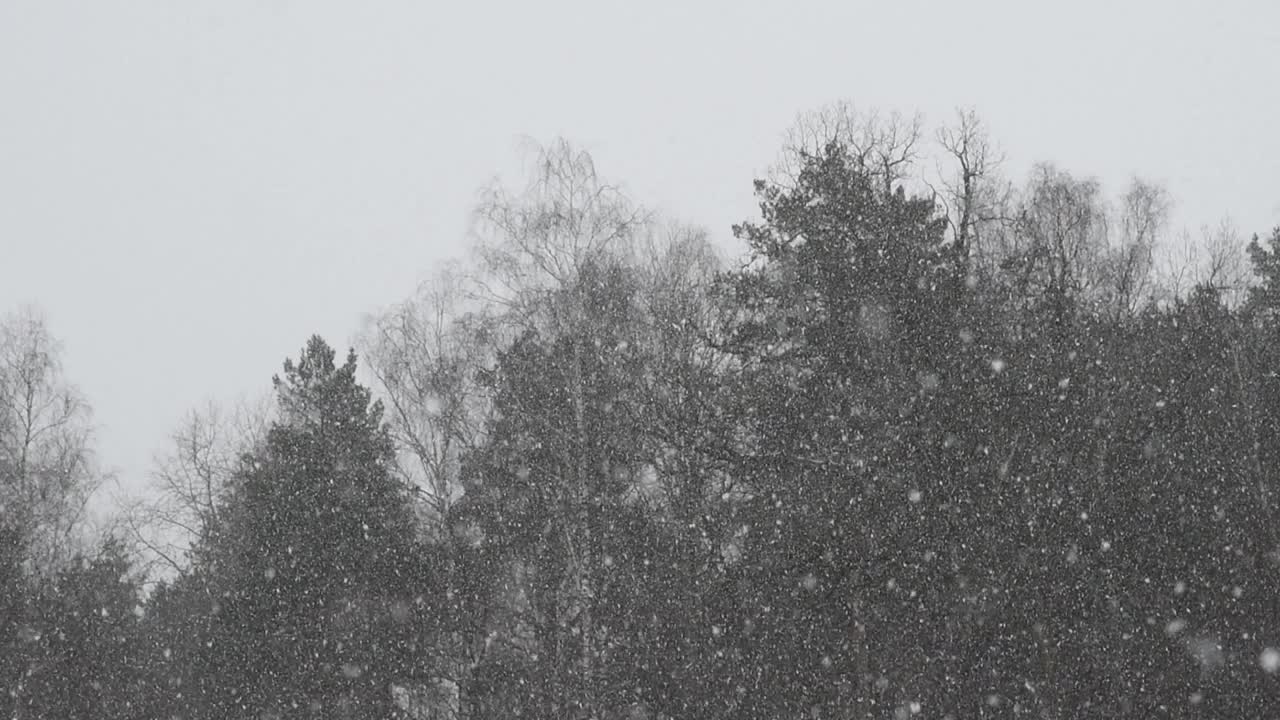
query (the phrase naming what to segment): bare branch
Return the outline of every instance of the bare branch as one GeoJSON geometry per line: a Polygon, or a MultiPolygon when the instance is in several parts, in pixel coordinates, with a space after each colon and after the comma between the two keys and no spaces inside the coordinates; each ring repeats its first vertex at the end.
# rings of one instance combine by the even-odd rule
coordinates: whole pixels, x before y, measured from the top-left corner
{"type": "Polygon", "coordinates": [[[1154,298],[1153,279],[1156,249],[1169,217],[1171,202],[1168,192],[1161,186],[1135,178],[1121,199],[1116,225],[1118,232],[1111,234],[1104,270],[1107,298],[1117,318],[1130,317],[1137,313],[1145,303],[1154,298]]]}
{"type": "Polygon", "coordinates": [[[616,187],[603,182],[598,176],[590,155],[561,140],[537,152],[529,181],[523,191],[515,194],[497,182],[486,191],[475,214],[479,231],[476,252],[480,271],[478,287],[484,292],[481,299],[506,310],[510,320],[521,323],[534,322],[534,308],[543,307],[551,289],[570,286],[586,262],[606,256],[627,257],[633,252],[633,242],[648,218],[644,210],[633,205],[616,187]]]}
{"type": "Polygon", "coordinates": [[[474,303],[467,297],[466,274],[455,266],[447,266],[430,282],[424,283],[412,298],[369,320],[360,340],[368,369],[388,407],[392,430],[403,453],[401,467],[406,471],[409,483],[418,489],[433,521],[444,517],[460,491],[460,462],[462,454],[479,442],[488,401],[476,380],[477,371],[490,359],[493,349],[469,321],[474,303]]]}
{"type": "Polygon", "coordinates": [[[845,99],[799,114],[794,123],[785,133],[782,154],[770,172],[770,179],[785,187],[792,185],[804,163],[804,157],[821,154],[829,143],[842,144],[863,167],[883,184],[886,192],[892,192],[895,185],[910,176],[918,156],[918,148],[923,126],[923,118],[918,112],[908,117],[897,111],[884,115],[875,110],[862,111],[845,99]]]}
{"type": "Polygon", "coordinates": [[[77,389],[64,379],[60,359],[61,347],[48,331],[42,315],[31,307],[0,319],[0,507],[18,521],[33,570],[46,573],[70,558],[83,544],[88,499],[96,490],[104,477],[94,469],[91,448],[91,411],[77,389]]]}
{"type": "Polygon", "coordinates": [[[149,487],[145,497],[123,500],[126,534],[136,546],[144,563],[154,566],[157,561],[168,571],[181,574],[186,571],[190,549],[205,533],[220,522],[220,510],[226,495],[233,487],[241,454],[264,442],[270,412],[265,401],[239,402],[230,413],[210,401],[201,409],[191,411],[171,437],[171,447],[155,458],[149,487]]]}
{"type": "Polygon", "coordinates": [[[948,208],[954,241],[964,254],[982,253],[981,240],[983,222],[992,216],[1003,197],[994,175],[1004,158],[995,150],[981,121],[972,109],[959,109],[955,126],[940,128],[937,132],[937,141],[946,155],[954,161],[955,169],[950,173],[939,172],[943,177],[943,192],[939,194],[948,208]]]}

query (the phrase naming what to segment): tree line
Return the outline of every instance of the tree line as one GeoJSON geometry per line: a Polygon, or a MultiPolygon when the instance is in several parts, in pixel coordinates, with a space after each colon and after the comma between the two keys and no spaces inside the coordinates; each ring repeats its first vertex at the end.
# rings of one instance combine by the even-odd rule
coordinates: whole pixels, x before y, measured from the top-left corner
{"type": "Polygon", "coordinates": [[[87,404],[61,371],[56,343],[35,312],[10,315],[0,338],[0,714],[15,718],[527,718],[531,719],[1261,717],[1280,715],[1280,228],[1245,244],[1228,224],[1204,231],[1201,243],[1171,240],[1169,193],[1140,179],[1112,198],[1096,180],[1044,163],[1014,184],[976,114],[964,112],[927,142],[921,119],[831,106],[801,116],[765,179],[754,181],[760,216],[732,228],[747,255],[727,260],[704,230],[650,213],[598,175],[589,155],[561,141],[538,151],[523,187],[496,185],[482,196],[471,253],[371,320],[346,356],[315,336],[272,379],[270,401],[229,411],[214,406],[192,413],[155,469],[150,490],[93,532],[85,508],[103,474],[94,461],[87,404]],[[931,179],[922,172],[927,151],[945,160],[931,179]]]}

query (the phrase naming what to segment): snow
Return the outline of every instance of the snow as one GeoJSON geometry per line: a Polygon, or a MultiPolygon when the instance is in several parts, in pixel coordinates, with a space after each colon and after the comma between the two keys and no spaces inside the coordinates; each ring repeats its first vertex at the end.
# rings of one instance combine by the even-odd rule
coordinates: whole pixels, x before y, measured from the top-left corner
{"type": "Polygon", "coordinates": [[[1260,653],[1258,662],[1261,668],[1268,673],[1274,674],[1280,671],[1280,648],[1272,647],[1267,647],[1260,653]]]}

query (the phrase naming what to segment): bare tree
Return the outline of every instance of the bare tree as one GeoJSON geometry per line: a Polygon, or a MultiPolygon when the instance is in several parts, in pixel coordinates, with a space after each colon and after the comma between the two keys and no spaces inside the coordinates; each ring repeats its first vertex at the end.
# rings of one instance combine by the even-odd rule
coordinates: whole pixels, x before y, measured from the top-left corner
{"type": "Polygon", "coordinates": [[[1009,191],[1008,185],[999,178],[998,169],[1004,159],[991,142],[986,129],[973,109],[959,109],[955,125],[940,128],[937,132],[937,141],[943,152],[955,166],[950,172],[940,171],[942,191],[937,194],[946,207],[954,241],[963,255],[981,263],[989,254],[982,245],[983,231],[987,225],[1000,219],[1009,191]]]}
{"type": "MultiPolygon", "coordinates": [[[[476,381],[476,373],[492,358],[493,348],[487,337],[492,329],[482,307],[471,299],[468,273],[456,264],[447,266],[431,280],[422,284],[413,297],[368,320],[360,341],[367,367],[388,407],[392,429],[402,454],[401,469],[407,472],[409,483],[421,493],[432,520],[444,518],[461,490],[460,461],[462,454],[475,446],[482,434],[488,400],[476,381]]],[[[428,523],[433,530],[441,529],[434,523],[428,523]]]]}
{"type": "Polygon", "coordinates": [[[1157,254],[1161,259],[1157,281],[1160,300],[1165,303],[1188,298],[1196,286],[1214,290],[1229,307],[1236,307],[1245,300],[1255,280],[1245,249],[1247,244],[1232,219],[1224,217],[1214,226],[1202,225],[1197,237],[1186,229],[1181,230],[1178,243],[1157,254]]]}
{"type": "Polygon", "coordinates": [[[1190,230],[1183,228],[1178,235],[1178,240],[1164,248],[1157,250],[1156,298],[1159,305],[1165,307],[1180,298],[1186,297],[1195,282],[1196,268],[1200,249],[1190,230]]]}
{"type": "Polygon", "coordinates": [[[876,110],[860,110],[847,100],[841,100],[798,115],[792,126],[785,132],[782,154],[770,172],[770,178],[784,187],[793,182],[804,165],[804,155],[819,155],[832,142],[844,145],[848,151],[864,168],[881,182],[886,192],[892,192],[895,185],[910,177],[917,159],[924,118],[918,113],[907,116],[897,111],[885,115],[876,110]]]}
{"type": "Polygon", "coordinates": [[[172,435],[170,448],[155,457],[149,485],[142,497],[126,498],[120,502],[124,509],[120,520],[146,570],[154,576],[184,575],[190,567],[190,551],[198,540],[219,522],[221,504],[233,486],[241,455],[265,441],[270,415],[269,405],[265,397],[259,400],[240,402],[229,411],[211,401],[189,413],[172,435]]]}
{"type": "Polygon", "coordinates": [[[1014,298],[1018,303],[1046,298],[1061,312],[1065,311],[1067,302],[1096,302],[1105,276],[1105,251],[1107,246],[1108,214],[1100,184],[1094,179],[1079,179],[1051,164],[1039,164],[1033,169],[1031,177],[1017,200],[1015,222],[1002,231],[1001,266],[1014,298]]]}
{"type": "Polygon", "coordinates": [[[1245,249],[1248,244],[1231,218],[1223,217],[1215,227],[1204,226],[1201,230],[1202,259],[1196,277],[1196,283],[1218,291],[1223,301],[1230,307],[1236,307],[1245,300],[1254,278],[1245,249]]]}
{"type": "MultiPolygon", "coordinates": [[[[567,340],[571,427],[560,447],[563,473],[553,489],[563,510],[548,519],[549,541],[567,558],[565,567],[555,570],[555,614],[569,625],[553,627],[542,640],[555,651],[554,665],[589,678],[605,663],[607,629],[595,622],[595,581],[602,562],[592,528],[597,466],[587,464],[593,429],[587,422],[588,390],[583,372],[603,318],[587,297],[583,279],[589,267],[624,268],[633,312],[624,334],[664,368],[637,380],[649,385],[637,392],[663,407],[682,410],[641,420],[654,428],[695,426],[714,400],[700,391],[712,367],[725,359],[706,342],[722,305],[712,298],[712,279],[723,264],[703,231],[675,223],[661,224],[598,176],[591,157],[561,140],[534,153],[528,182],[515,188],[495,183],[485,191],[476,213],[476,247],[467,264],[451,264],[420,286],[411,298],[368,319],[359,342],[380,397],[385,401],[405,474],[420,491],[430,520],[448,517],[451,506],[465,491],[459,460],[482,442],[492,400],[477,376],[494,365],[499,351],[516,336],[532,329],[549,341],[567,340]]],[[[632,479],[645,500],[697,495],[690,488],[709,475],[674,466],[665,472],[655,461],[632,479]],[[692,480],[681,485],[673,478],[681,472],[692,480]]],[[[496,636],[461,638],[459,678],[474,669],[496,636]]],[[[511,587],[527,582],[514,561],[511,587]]],[[[449,532],[455,529],[428,521],[431,530],[449,532]]]]}
{"type": "MultiPolygon", "coordinates": [[[[486,190],[476,211],[478,272],[474,278],[480,298],[501,308],[507,320],[519,324],[536,323],[535,314],[550,307],[545,301],[551,291],[572,286],[585,263],[606,257],[625,258],[631,255],[638,232],[648,220],[645,212],[631,203],[617,187],[602,181],[589,154],[560,139],[546,147],[536,149],[525,189],[515,193],[497,181],[486,190]]],[[[559,321],[574,323],[574,310],[561,307],[559,321]]],[[[552,319],[544,313],[541,321],[552,319]]]]}
{"type": "Polygon", "coordinates": [[[1117,317],[1133,316],[1152,296],[1152,285],[1156,246],[1167,224],[1171,206],[1171,200],[1167,191],[1159,185],[1135,178],[1120,201],[1119,216],[1115,222],[1116,232],[1110,234],[1111,241],[1104,271],[1110,303],[1117,317]]]}
{"type": "MultiPolygon", "coordinates": [[[[601,563],[594,527],[596,475],[588,457],[594,428],[588,426],[588,390],[584,372],[599,316],[589,299],[582,275],[591,267],[637,267],[638,249],[652,227],[650,215],[630,201],[618,188],[601,180],[589,155],[560,140],[538,151],[525,189],[514,193],[497,184],[486,194],[478,212],[478,287],[502,326],[514,333],[534,328],[545,337],[567,340],[568,362],[567,392],[570,399],[570,431],[562,448],[564,475],[555,490],[563,511],[552,521],[555,545],[567,560],[554,581],[556,617],[570,619],[567,627],[550,627],[543,639],[555,653],[554,667],[572,671],[578,678],[591,678],[598,672],[604,647],[600,637],[605,628],[597,624],[595,579],[601,563]]],[[[596,700],[590,693],[579,699],[585,708],[595,710],[596,700]]]]}
{"type": "Polygon", "coordinates": [[[40,312],[28,307],[0,319],[0,515],[17,524],[16,530],[27,546],[27,561],[35,572],[50,572],[81,549],[88,502],[104,477],[95,469],[91,445],[91,410],[80,393],[63,375],[60,344],[52,337],[40,312]]]}
{"type": "Polygon", "coordinates": [[[645,235],[639,263],[634,271],[641,281],[644,309],[644,318],[650,327],[653,346],[666,356],[675,353],[704,353],[709,351],[705,333],[715,328],[719,304],[712,298],[712,287],[716,274],[725,268],[724,259],[711,244],[705,230],[676,223],[654,227],[645,235]]]}

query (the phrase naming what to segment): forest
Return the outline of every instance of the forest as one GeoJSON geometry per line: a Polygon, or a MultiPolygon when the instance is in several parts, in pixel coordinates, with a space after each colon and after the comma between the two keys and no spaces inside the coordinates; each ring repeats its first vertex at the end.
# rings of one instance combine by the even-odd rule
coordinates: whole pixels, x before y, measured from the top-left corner
{"type": "Polygon", "coordinates": [[[766,176],[753,181],[760,212],[730,229],[744,253],[730,258],[719,235],[649,209],[598,173],[589,154],[563,140],[538,149],[519,184],[495,183],[480,195],[467,251],[400,303],[374,314],[348,349],[316,336],[298,339],[299,354],[263,371],[264,403],[198,408],[176,429],[143,494],[118,501],[106,521],[88,521],[103,484],[86,400],[62,368],[56,336],[33,308],[5,316],[0,342],[0,717],[19,719],[446,718],[450,720],[737,720],[911,718],[1280,718],[1280,228],[1245,237],[1228,224],[1177,234],[1168,189],[1140,178],[1117,190],[1048,162],[1009,178],[996,143],[970,110],[933,129],[918,117],[831,106],[800,115],[766,176]]]}

